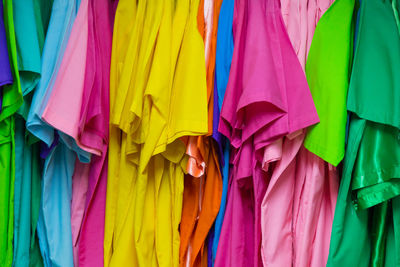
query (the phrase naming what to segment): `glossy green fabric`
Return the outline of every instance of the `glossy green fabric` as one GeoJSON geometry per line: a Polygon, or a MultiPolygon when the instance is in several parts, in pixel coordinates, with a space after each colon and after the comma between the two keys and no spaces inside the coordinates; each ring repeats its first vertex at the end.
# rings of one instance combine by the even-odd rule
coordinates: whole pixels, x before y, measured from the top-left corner
{"type": "Polygon", "coordinates": [[[391,203],[392,202],[386,201],[385,202],[376,206],[372,210],[371,235],[372,240],[371,241],[372,245],[371,250],[371,261],[370,265],[374,267],[384,266],[385,258],[385,254],[386,240],[388,231],[389,215],[391,203]]]}
{"type": "Polygon", "coordinates": [[[353,168],[356,158],[363,131],[365,127],[366,121],[359,118],[353,114],[350,119],[348,141],[345,155],[342,175],[332,228],[331,240],[327,266],[331,267],[356,266],[362,267],[369,266],[371,248],[371,244],[369,232],[369,217],[368,210],[360,210],[356,211],[352,201],[351,181],[353,168]]]}
{"type": "Polygon", "coordinates": [[[400,147],[399,138],[400,134],[398,129],[384,124],[380,124],[369,121],[367,121],[362,137],[356,162],[354,167],[352,185],[352,189],[355,193],[356,199],[354,202],[357,208],[365,209],[386,201],[400,194],[400,147]]]}
{"type": "Polygon", "coordinates": [[[391,200],[392,207],[391,212],[388,216],[389,219],[387,228],[388,228],[386,245],[385,264],[384,266],[389,267],[396,266],[400,266],[400,258],[399,254],[400,248],[400,197],[396,197],[391,200]]]}
{"type": "Polygon", "coordinates": [[[3,0],[4,8],[4,19],[6,31],[8,49],[14,81],[12,85],[3,86],[3,108],[0,114],[0,173],[2,174],[0,178],[0,266],[8,267],[12,265],[13,253],[13,219],[14,207],[13,203],[14,197],[15,159],[14,132],[14,117],[10,115],[16,112],[22,103],[22,96],[18,74],[17,61],[16,45],[13,18],[13,8],[11,0],[3,0]]]}
{"type": "Polygon", "coordinates": [[[307,60],[306,69],[307,79],[318,114],[321,122],[310,127],[309,128],[303,145],[310,151],[335,166],[343,159],[345,150],[345,139],[347,116],[346,101],[349,79],[348,73],[351,66],[353,33],[353,17],[355,0],[336,0],[324,14],[319,21],[316,28],[307,60]]]}
{"type": "Polygon", "coordinates": [[[399,242],[400,238],[399,224],[400,214],[399,198],[400,190],[399,184],[400,172],[399,112],[400,104],[400,38],[393,8],[393,2],[388,0],[362,0],[360,7],[360,19],[347,102],[348,110],[352,112],[349,127],[349,136],[344,163],[343,172],[332,229],[330,252],[327,266],[400,266],[399,242]]]}
{"type": "Polygon", "coordinates": [[[14,198],[14,249],[13,266],[18,267],[33,266],[38,267],[43,266],[43,262],[40,251],[36,233],[36,228],[39,211],[41,194],[40,193],[41,171],[39,143],[35,143],[33,136],[25,129],[25,123],[29,110],[32,98],[32,94],[40,78],[41,66],[41,56],[43,48],[46,31],[52,5],[52,1],[46,0],[13,0],[15,33],[16,37],[18,65],[19,74],[24,102],[15,117],[15,135],[16,163],[14,198]]]}

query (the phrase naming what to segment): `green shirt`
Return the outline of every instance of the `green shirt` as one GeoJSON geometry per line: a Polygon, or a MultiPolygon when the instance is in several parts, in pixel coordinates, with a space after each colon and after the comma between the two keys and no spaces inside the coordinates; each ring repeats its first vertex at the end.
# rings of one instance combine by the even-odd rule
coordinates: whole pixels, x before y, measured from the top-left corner
{"type": "Polygon", "coordinates": [[[400,205],[399,201],[400,187],[400,153],[399,133],[400,125],[400,37],[392,1],[376,0],[362,0],[360,10],[360,17],[347,103],[348,110],[352,112],[349,129],[349,138],[344,163],[343,174],[338,197],[332,229],[330,252],[327,266],[400,266],[400,233],[399,229],[400,217],[400,205]]]}
{"type": "Polygon", "coordinates": [[[306,64],[306,75],[319,118],[320,118],[320,123],[309,127],[304,144],[308,150],[335,166],[343,159],[345,148],[345,139],[347,116],[346,99],[349,81],[349,70],[351,66],[353,31],[353,24],[354,0],[336,0],[320,19],[317,25],[313,38],[306,64]]]}

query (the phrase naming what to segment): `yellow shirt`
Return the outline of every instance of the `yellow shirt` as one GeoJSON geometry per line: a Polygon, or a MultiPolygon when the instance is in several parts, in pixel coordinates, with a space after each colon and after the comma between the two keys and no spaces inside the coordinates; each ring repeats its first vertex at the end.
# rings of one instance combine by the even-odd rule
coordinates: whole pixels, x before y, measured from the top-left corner
{"type": "Polygon", "coordinates": [[[202,135],[208,133],[207,114],[207,91],[203,41],[197,29],[197,13],[199,0],[140,0],[135,7],[136,1],[120,0],[115,23],[112,60],[111,83],[111,105],[110,156],[106,214],[105,253],[105,266],[179,266],[179,224],[181,219],[184,173],[186,166],[185,146],[179,137],[191,135],[202,135]]]}
{"type": "MultiPolygon", "coordinates": [[[[124,168],[120,168],[121,152],[121,147],[122,139],[120,130],[116,125],[111,123],[110,126],[109,155],[108,168],[107,193],[106,204],[105,225],[104,248],[104,265],[107,267],[109,265],[113,251],[113,243],[117,212],[119,191],[120,177],[124,178],[129,177],[130,170],[124,168]]],[[[117,91],[121,78],[121,74],[129,40],[133,27],[137,10],[136,1],[124,0],[120,0],[117,8],[114,26],[110,76],[110,122],[115,114],[114,107],[120,102],[116,101],[117,91]]]]}

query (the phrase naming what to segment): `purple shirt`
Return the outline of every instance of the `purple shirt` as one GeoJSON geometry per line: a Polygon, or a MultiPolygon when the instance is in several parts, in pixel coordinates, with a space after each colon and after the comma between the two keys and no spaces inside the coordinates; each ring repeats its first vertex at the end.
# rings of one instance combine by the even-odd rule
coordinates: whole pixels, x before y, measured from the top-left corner
{"type": "Polygon", "coordinates": [[[3,2],[1,2],[0,5],[0,110],[1,112],[3,96],[3,91],[2,86],[6,84],[11,84],[13,83],[13,79],[11,71],[8,52],[6,36],[4,23],[3,6],[3,2]]]}

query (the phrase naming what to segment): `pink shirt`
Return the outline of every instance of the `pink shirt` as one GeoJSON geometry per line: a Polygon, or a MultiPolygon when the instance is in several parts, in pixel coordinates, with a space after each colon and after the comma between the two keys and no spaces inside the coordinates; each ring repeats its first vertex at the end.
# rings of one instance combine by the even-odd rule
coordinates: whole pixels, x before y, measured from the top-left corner
{"type": "Polygon", "coordinates": [[[104,225],[107,173],[107,156],[109,109],[109,74],[111,54],[112,32],[112,25],[115,7],[111,0],[82,0],[78,15],[73,27],[68,45],[56,80],[54,89],[43,115],[45,121],[74,140],[79,147],[93,154],[90,165],[84,165],[78,164],[74,174],[71,219],[74,241],[74,261],[83,266],[103,266],[103,254],[104,225]],[[82,207],[84,207],[84,212],[82,215],[82,207]]]}
{"type": "Polygon", "coordinates": [[[79,236],[86,207],[86,203],[88,184],[88,179],[90,167],[90,164],[86,164],[79,161],[79,159],[76,159],[75,167],[74,172],[72,179],[72,189],[71,212],[71,223],[72,237],[73,247],[74,265],[78,267],[79,261],[79,236]]]}
{"type": "Polygon", "coordinates": [[[79,266],[104,266],[104,252],[103,243],[104,239],[106,191],[107,179],[107,168],[108,166],[107,153],[109,130],[108,126],[109,118],[109,85],[113,22],[115,11],[113,0],[89,0],[88,29],[88,38],[85,79],[79,123],[79,130],[78,139],[80,143],[97,151],[100,151],[101,155],[93,155],[89,168],[87,192],[85,202],[85,214],[83,218],[81,231],[78,242],[79,246],[79,266]]]}
{"type": "Polygon", "coordinates": [[[88,32],[88,0],[82,0],[76,19],[73,26],[68,44],[66,49],[64,55],[50,98],[44,111],[42,117],[45,121],[56,129],[74,139],[78,146],[91,153],[100,154],[97,150],[85,146],[79,142],[78,138],[80,117],[85,75],[87,50],[88,32]]]}
{"type": "MultiPolygon", "coordinates": [[[[283,139],[281,158],[274,169],[270,183],[262,203],[261,211],[262,243],[262,253],[264,265],[269,266],[325,266],[328,254],[331,229],[338,188],[338,179],[336,170],[330,167],[324,161],[308,151],[303,147],[304,133],[300,132],[299,136],[290,136],[283,139]]],[[[330,6],[333,0],[315,1],[301,1],[282,0],[282,14],[292,43],[301,64],[304,69],[308,52],[316,25],[320,17],[330,6]]],[[[278,150],[276,144],[265,147],[264,158],[263,162],[266,166],[271,157],[276,158],[270,151],[278,150]]]]}
{"type": "Polygon", "coordinates": [[[253,135],[256,151],[273,142],[278,138],[318,122],[318,118],[304,73],[290,42],[280,11],[278,0],[270,1],[257,0],[244,3],[240,0],[235,2],[234,31],[235,45],[231,68],[231,72],[236,74],[230,76],[221,113],[221,121],[219,127],[219,131],[229,138],[236,148],[253,135]]]}
{"type": "Polygon", "coordinates": [[[310,48],[316,25],[322,15],[330,6],[335,0],[315,0],[311,1],[299,0],[281,0],[281,8],[282,16],[292,43],[294,49],[304,70],[308,52],[310,48]]]}
{"type": "Polygon", "coordinates": [[[246,1],[242,0],[236,0],[233,27],[235,43],[230,75],[227,90],[222,108],[219,130],[229,138],[235,148],[233,155],[234,168],[231,174],[228,202],[215,264],[217,266],[247,266],[253,262],[252,266],[262,266],[261,253],[261,203],[267,189],[270,174],[262,170],[262,164],[265,147],[272,144],[266,163],[280,158],[281,154],[279,141],[281,137],[318,122],[318,118],[304,73],[293,49],[286,31],[281,14],[278,0],[269,1],[261,0],[246,1]]]}

